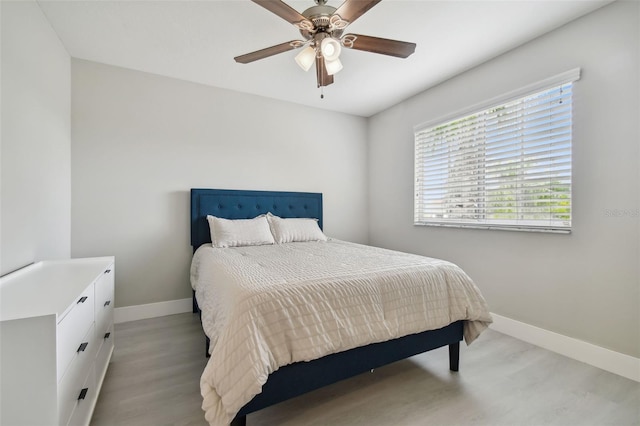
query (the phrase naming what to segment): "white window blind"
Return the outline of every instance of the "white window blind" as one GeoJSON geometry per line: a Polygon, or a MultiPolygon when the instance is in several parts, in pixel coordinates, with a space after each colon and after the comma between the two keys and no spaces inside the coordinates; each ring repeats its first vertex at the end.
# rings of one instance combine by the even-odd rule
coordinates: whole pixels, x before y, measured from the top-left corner
{"type": "Polygon", "coordinates": [[[416,127],[415,132],[415,189],[414,224],[421,225],[463,226],[489,228],[569,232],[571,228],[572,140],[572,96],[573,82],[579,78],[578,70],[567,74],[554,79],[549,86],[531,91],[505,101],[431,125],[416,127]]]}

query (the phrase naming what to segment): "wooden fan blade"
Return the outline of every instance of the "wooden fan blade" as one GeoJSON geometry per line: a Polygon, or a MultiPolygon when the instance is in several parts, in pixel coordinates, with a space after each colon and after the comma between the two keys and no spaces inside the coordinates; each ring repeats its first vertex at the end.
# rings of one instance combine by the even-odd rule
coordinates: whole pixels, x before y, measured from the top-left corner
{"type": "Polygon", "coordinates": [[[348,34],[343,37],[343,45],[348,48],[382,54],[402,58],[406,58],[415,52],[416,44],[414,43],[400,41],[355,34],[348,34]]]}
{"type": "Polygon", "coordinates": [[[304,44],[304,42],[296,40],[292,40],[294,41],[287,42],[273,46],[253,52],[238,56],[234,58],[236,62],[245,64],[261,59],[281,53],[298,48],[304,44]]]}
{"type": "Polygon", "coordinates": [[[353,23],[357,19],[381,1],[382,0],[345,0],[342,4],[334,13],[334,15],[339,15],[341,19],[349,23],[353,23]]]}
{"type": "Polygon", "coordinates": [[[333,84],[334,80],[333,75],[329,75],[327,72],[323,56],[318,56],[320,57],[316,57],[316,69],[318,88],[332,84],[333,84]]]}
{"type": "Polygon", "coordinates": [[[292,24],[299,26],[304,21],[303,27],[308,25],[309,28],[313,28],[313,24],[306,18],[294,9],[285,3],[279,0],[251,0],[255,3],[261,6],[280,17],[292,24]]]}

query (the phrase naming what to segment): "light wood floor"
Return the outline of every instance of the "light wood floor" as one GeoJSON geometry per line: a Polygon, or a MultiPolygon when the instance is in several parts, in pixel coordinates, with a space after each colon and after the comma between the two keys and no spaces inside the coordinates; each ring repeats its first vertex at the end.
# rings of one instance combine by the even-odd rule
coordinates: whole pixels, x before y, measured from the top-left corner
{"type": "MultiPolygon", "coordinates": [[[[488,329],[472,346],[461,345],[460,373],[448,371],[448,354],[445,348],[416,356],[336,384],[252,414],[247,417],[248,426],[281,425],[285,426],[350,425],[374,426],[407,425],[640,425],[640,384],[536,347],[488,329]]],[[[205,364],[203,336],[197,315],[181,314],[116,325],[116,348],[94,414],[92,425],[206,425],[200,406],[199,379],[205,364]]]]}

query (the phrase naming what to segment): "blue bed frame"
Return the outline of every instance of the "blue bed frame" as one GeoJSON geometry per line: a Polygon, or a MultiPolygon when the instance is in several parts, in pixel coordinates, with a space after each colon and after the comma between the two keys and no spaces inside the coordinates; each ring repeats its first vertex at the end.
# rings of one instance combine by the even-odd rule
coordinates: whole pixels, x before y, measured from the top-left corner
{"type": "MultiPolygon", "coordinates": [[[[233,426],[246,424],[246,415],[250,413],[333,383],[417,354],[445,346],[449,347],[450,371],[459,371],[459,346],[463,336],[463,321],[457,321],[443,328],[415,334],[384,342],[373,344],[326,356],[310,362],[298,362],[280,368],[270,375],[261,392],[242,408],[232,423],[233,426]]],[[[191,244],[194,251],[203,244],[211,243],[209,228],[206,218],[207,214],[230,219],[250,218],[269,212],[285,218],[298,217],[317,218],[322,229],[322,193],[204,189],[191,189],[191,244]]],[[[199,311],[194,291],[193,304],[194,313],[199,311]]]]}

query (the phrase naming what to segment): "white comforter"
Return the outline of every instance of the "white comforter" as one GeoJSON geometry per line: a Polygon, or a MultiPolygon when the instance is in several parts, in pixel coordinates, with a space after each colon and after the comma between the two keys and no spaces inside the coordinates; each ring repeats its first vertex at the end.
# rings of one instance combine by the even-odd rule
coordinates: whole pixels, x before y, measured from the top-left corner
{"type": "Polygon", "coordinates": [[[197,250],[192,260],[191,279],[202,314],[203,328],[211,340],[211,356],[201,378],[201,390],[206,418],[211,425],[228,425],[239,410],[258,393],[270,373],[287,364],[315,359],[331,353],[445,326],[457,320],[466,320],[463,334],[468,345],[492,322],[485,300],[471,279],[458,267],[451,262],[334,240],[327,241],[218,249],[206,244],[197,250]]]}

